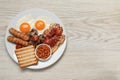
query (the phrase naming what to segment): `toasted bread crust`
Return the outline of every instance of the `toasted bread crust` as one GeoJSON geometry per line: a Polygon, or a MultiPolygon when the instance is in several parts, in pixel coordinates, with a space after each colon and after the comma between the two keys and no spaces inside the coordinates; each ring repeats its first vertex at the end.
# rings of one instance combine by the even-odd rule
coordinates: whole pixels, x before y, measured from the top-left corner
{"type": "Polygon", "coordinates": [[[25,47],[18,49],[15,50],[15,51],[18,61],[18,63],[21,68],[25,68],[25,67],[33,65],[38,63],[38,61],[34,53],[34,46],[27,46],[29,47],[25,47]]]}

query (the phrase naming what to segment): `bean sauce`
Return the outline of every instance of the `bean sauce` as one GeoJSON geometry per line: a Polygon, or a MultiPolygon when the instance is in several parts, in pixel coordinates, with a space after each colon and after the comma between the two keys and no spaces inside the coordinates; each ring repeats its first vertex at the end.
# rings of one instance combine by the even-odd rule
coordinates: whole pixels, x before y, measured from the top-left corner
{"type": "Polygon", "coordinates": [[[45,59],[49,57],[50,55],[50,48],[49,47],[45,45],[42,45],[38,47],[37,50],[37,56],[42,59],[45,59]]]}

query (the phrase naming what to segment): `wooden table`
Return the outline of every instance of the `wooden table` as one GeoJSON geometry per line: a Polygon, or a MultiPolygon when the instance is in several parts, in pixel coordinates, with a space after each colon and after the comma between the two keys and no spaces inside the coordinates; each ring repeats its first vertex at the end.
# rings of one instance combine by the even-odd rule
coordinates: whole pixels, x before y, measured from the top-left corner
{"type": "Polygon", "coordinates": [[[120,80],[120,0],[50,0],[0,0],[0,79],[3,80],[120,80]],[[9,56],[4,44],[4,38],[7,25],[12,18],[20,12],[32,8],[39,8],[48,10],[54,13],[61,19],[65,26],[67,33],[68,39],[67,48],[62,58],[54,65],[48,68],[41,70],[28,70],[30,69],[24,70],[20,69],[18,65],[12,61],[12,60],[9,56]]]}

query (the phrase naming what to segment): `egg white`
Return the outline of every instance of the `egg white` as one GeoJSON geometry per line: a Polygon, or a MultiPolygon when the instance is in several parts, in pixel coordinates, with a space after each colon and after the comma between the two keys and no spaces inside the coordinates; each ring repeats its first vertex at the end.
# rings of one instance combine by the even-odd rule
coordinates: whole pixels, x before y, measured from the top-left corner
{"type": "Polygon", "coordinates": [[[34,29],[34,23],[33,25],[34,20],[35,20],[33,16],[29,14],[29,15],[24,16],[17,21],[16,26],[17,30],[21,31],[20,30],[20,25],[25,22],[29,24],[32,30],[33,27],[34,29]]]}
{"type": "Polygon", "coordinates": [[[45,22],[45,28],[42,30],[37,30],[39,34],[42,34],[44,30],[48,29],[50,24],[54,22],[53,21],[50,17],[44,16],[39,16],[41,17],[37,17],[34,21],[33,23],[35,27],[35,23],[39,20],[43,20],[41,21],[45,22]]]}
{"type": "Polygon", "coordinates": [[[54,22],[53,21],[50,17],[46,16],[41,16],[34,18],[36,17],[34,17],[30,14],[25,16],[24,16],[19,19],[16,24],[16,29],[20,31],[20,29],[19,29],[21,24],[25,22],[29,24],[32,30],[34,27],[38,32],[38,34],[42,34],[44,30],[48,29],[50,24],[54,22]],[[39,20],[43,20],[41,21],[45,22],[45,28],[42,30],[37,30],[35,26],[35,23],[39,20]]]}

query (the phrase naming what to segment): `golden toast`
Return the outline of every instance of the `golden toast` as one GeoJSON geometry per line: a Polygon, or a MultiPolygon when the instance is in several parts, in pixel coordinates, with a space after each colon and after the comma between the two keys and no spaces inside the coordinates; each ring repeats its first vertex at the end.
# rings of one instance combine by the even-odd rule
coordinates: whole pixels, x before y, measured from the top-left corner
{"type": "Polygon", "coordinates": [[[18,63],[21,68],[24,68],[28,66],[34,65],[38,63],[38,61],[34,53],[35,49],[33,45],[32,45],[18,49],[15,50],[16,55],[18,60],[18,63]]]}

